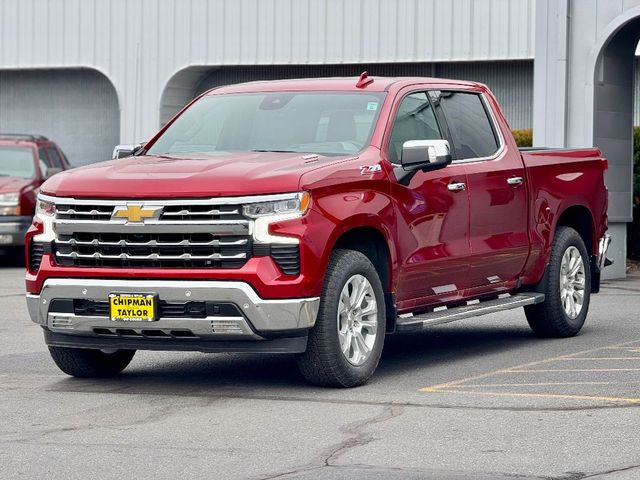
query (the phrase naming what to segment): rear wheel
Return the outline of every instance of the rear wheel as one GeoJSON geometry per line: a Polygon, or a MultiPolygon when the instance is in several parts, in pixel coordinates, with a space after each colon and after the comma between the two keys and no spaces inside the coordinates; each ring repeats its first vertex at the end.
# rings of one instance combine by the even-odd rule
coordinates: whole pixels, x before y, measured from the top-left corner
{"type": "Polygon", "coordinates": [[[375,371],[381,355],[385,332],[385,309],[383,288],[375,268],[366,256],[359,252],[350,250],[336,250],[332,255],[327,271],[317,319],[314,328],[310,331],[307,351],[297,357],[299,369],[305,378],[310,382],[321,386],[352,387],[365,383],[375,371]]]}
{"type": "Polygon", "coordinates": [[[49,346],[50,354],[57,366],[65,373],[71,376],[84,378],[105,377],[113,376],[118,374],[128,366],[135,354],[135,350],[117,350],[107,351],[92,349],[84,349],[49,346]]]}
{"type": "Polygon", "coordinates": [[[549,263],[544,277],[537,290],[545,294],[545,301],[541,304],[525,307],[525,311],[528,322],[534,332],[541,337],[567,337],[576,335],[581,329],[587,316],[590,300],[590,291],[591,281],[589,263],[587,250],[581,237],[574,229],[567,227],[558,227],[553,244],[549,263]]]}

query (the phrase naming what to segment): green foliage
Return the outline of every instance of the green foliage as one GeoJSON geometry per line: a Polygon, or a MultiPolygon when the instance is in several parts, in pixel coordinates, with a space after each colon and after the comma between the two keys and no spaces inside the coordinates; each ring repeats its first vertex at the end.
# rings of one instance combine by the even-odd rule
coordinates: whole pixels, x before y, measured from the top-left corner
{"type": "Polygon", "coordinates": [[[532,147],[532,129],[520,129],[518,130],[513,130],[512,132],[515,140],[518,147],[532,147]]]}

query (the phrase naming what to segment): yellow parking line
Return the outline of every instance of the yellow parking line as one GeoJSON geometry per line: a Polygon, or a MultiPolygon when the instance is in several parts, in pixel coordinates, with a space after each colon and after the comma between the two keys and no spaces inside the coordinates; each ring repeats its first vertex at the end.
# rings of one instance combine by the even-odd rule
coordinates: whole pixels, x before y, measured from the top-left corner
{"type": "Polygon", "coordinates": [[[612,402],[621,402],[635,404],[640,404],[640,398],[626,397],[591,396],[587,395],[553,394],[525,393],[496,392],[476,391],[455,390],[437,389],[433,390],[423,389],[420,391],[431,391],[439,393],[449,393],[475,395],[488,396],[517,397],[526,397],[549,398],[575,400],[605,401],[612,402]]]}
{"type": "Polygon", "coordinates": [[[626,384],[629,382],[542,382],[538,383],[499,383],[477,384],[466,384],[457,386],[455,385],[447,388],[465,388],[488,387],[513,387],[536,386],[556,386],[579,385],[607,385],[626,384]]]}
{"type": "Polygon", "coordinates": [[[585,360],[589,361],[608,360],[640,360],[640,356],[632,356],[628,357],[571,357],[562,359],[563,361],[574,360],[585,360]]]}
{"type": "Polygon", "coordinates": [[[640,340],[631,341],[585,350],[537,361],[531,362],[502,369],[492,371],[460,379],[419,389],[419,391],[428,392],[433,392],[438,390],[447,388],[451,386],[463,384],[468,382],[478,380],[500,374],[512,372],[514,370],[537,366],[571,357],[590,354],[596,352],[614,348],[619,348],[632,345],[637,344],[640,340]]]}
{"type": "Polygon", "coordinates": [[[511,370],[505,373],[523,373],[541,372],[545,373],[552,372],[605,372],[628,371],[640,371],[640,368],[609,368],[611,369],[603,368],[595,368],[593,369],[533,369],[511,370]]]}

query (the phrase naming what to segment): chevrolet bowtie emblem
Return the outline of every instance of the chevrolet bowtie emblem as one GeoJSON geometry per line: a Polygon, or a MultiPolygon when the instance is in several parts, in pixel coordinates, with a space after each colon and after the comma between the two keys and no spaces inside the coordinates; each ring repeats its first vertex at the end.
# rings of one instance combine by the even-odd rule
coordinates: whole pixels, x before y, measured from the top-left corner
{"type": "Polygon", "coordinates": [[[145,207],[141,205],[128,205],[124,206],[116,206],[112,218],[123,218],[130,222],[143,222],[147,218],[158,218],[162,210],[162,207],[145,207]]]}

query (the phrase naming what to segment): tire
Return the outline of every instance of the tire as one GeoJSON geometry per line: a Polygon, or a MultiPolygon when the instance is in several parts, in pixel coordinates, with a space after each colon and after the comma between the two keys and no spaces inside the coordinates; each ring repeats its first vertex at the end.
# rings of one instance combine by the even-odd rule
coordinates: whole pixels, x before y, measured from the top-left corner
{"type": "Polygon", "coordinates": [[[135,350],[116,350],[112,352],[106,352],[101,350],[58,347],[49,346],[49,350],[50,354],[57,366],[65,373],[71,376],[82,378],[87,378],[108,377],[117,375],[129,365],[135,353],[135,350]]]}
{"type": "Polygon", "coordinates": [[[383,288],[376,269],[366,256],[357,251],[336,249],[333,253],[327,269],[316,323],[309,333],[307,351],[297,356],[298,367],[307,381],[320,386],[339,387],[352,387],[364,384],[374,372],[381,356],[386,328],[386,314],[383,288]],[[361,286],[361,302],[352,302],[358,294],[355,290],[361,286]],[[376,312],[371,313],[375,305],[376,312]]]}
{"type": "Polygon", "coordinates": [[[550,260],[542,280],[535,290],[545,294],[545,302],[525,307],[526,318],[531,328],[537,336],[544,338],[561,338],[574,336],[578,334],[584,324],[589,308],[591,288],[591,277],[589,256],[583,240],[574,229],[567,227],[558,227],[551,250],[550,260]],[[577,259],[577,253],[582,263],[582,269],[573,277],[563,277],[563,258],[565,258],[565,267],[572,265],[572,256],[577,259]],[[581,283],[583,284],[581,305],[575,300],[579,298],[580,289],[575,287],[581,283]],[[562,295],[562,277],[569,288],[565,289],[566,295],[562,295]],[[574,305],[575,311],[571,311],[572,298],[574,305]]]}

